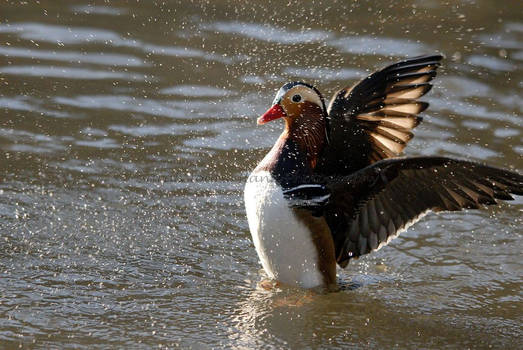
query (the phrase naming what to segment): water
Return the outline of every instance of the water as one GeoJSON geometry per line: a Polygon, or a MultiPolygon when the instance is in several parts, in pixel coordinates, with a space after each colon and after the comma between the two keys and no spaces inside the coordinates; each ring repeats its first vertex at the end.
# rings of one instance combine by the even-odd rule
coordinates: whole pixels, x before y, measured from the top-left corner
{"type": "Polygon", "coordinates": [[[353,263],[338,275],[344,291],[320,296],[297,290],[262,291],[256,284],[264,277],[251,241],[241,200],[244,180],[276,138],[282,126],[279,122],[257,127],[254,119],[268,108],[276,90],[288,80],[303,79],[318,86],[326,95],[401,57],[440,51],[448,57],[427,99],[431,105],[406,154],[456,156],[522,171],[522,115],[523,7],[521,2],[473,1],[443,3],[432,1],[338,3],[330,0],[314,4],[255,1],[192,3],[140,1],[56,1],[4,2],[0,5],[0,307],[0,348],[149,348],[153,347],[212,348],[445,348],[514,348],[522,339],[521,199],[486,210],[428,216],[387,247],[353,263]]]}

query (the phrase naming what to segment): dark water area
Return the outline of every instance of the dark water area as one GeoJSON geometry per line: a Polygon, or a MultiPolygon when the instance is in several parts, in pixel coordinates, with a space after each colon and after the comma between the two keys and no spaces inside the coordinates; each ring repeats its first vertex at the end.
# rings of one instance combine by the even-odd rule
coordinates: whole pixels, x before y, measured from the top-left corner
{"type": "Polygon", "coordinates": [[[256,285],[265,277],[250,238],[243,205],[243,188],[246,177],[275,141],[282,127],[278,122],[256,127],[256,118],[269,107],[276,90],[287,81],[301,79],[315,85],[328,97],[374,70],[405,57],[437,52],[447,56],[433,89],[424,99],[431,104],[405,155],[441,155],[473,160],[522,172],[523,1],[322,1],[318,2],[214,1],[210,2],[140,1],[55,1],[5,1],[0,4],[0,348],[233,348],[238,349],[261,348],[517,348],[523,339],[522,199],[478,211],[429,215],[382,250],[353,262],[337,273],[344,290],[324,295],[286,289],[266,291],[256,285]]]}

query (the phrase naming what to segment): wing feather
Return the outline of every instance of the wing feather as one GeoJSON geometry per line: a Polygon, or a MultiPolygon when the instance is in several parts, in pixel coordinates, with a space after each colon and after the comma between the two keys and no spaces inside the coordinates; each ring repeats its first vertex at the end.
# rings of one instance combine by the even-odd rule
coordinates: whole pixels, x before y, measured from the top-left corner
{"type": "Polygon", "coordinates": [[[331,140],[320,156],[316,169],[316,173],[329,175],[347,175],[380,160],[399,156],[408,142],[413,136],[411,130],[417,126],[422,119],[417,115],[427,108],[429,104],[416,100],[427,93],[432,87],[430,82],[436,75],[442,56],[438,55],[431,55],[411,58],[391,65],[370,75],[351,88],[345,88],[341,90],[331,99],[328,109],[328,133],[331,140]]]}
{"type": "Polygon", "coordinates": [[[497,199],[512,200],[511,194],[523,194],[523,176],[517,173],[471,162],[439,157],[418,157],[414,158],[382,160],[351,175],[335,179],[326,185],[331,194],[330,200],[324,209],[326,218],[334,238],[338,265],[345,267],[350,259],[379,249],[430,211],[454,211],[467,208],[476,209],[484,205],[495,204],[497,199]],[[346,218],[341,225],[336,218],[340,216],[346,218]]]}

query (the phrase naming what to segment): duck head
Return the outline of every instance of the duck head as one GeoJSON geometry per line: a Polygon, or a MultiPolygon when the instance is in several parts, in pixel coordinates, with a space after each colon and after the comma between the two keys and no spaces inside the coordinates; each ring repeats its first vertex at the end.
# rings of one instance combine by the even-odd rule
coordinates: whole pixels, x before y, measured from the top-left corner
{"type": "Polygon", "coordinates": [[[257,121],[258,124],[264,124],[273,120],[282,118],[285,122],[285,128],[280,138],[282,144],[289,142],[296,144],[306,157],[309,166],[312,170],[316,165],[318,155],[328,141],[327,130],[327,114],[324,101],[319,91],[314,87],[308,84],[301,82],[291,82],[282,86],[277,93],[272,106],[257,121]]]}
{"type": "Polygon", "coordinates": [[[281,118],[285,120],[286,129],[292,129],[295,123],[302,124],[307,121],[311,121],[315,119],[325,119],[326,115],[326,111],[325,104],[320,92],[314,87],[308,84],[301,82],[291,82],[282,86],[277,93],[273,102],[273,106],[257,119],[257,123],[261,125],[273,120],[281,118]]]}

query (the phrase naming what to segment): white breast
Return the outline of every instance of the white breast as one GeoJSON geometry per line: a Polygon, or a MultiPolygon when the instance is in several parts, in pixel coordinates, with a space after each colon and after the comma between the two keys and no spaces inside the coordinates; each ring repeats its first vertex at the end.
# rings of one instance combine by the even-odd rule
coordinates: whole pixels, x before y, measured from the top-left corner
{"type": "Polygon", "coordinates": [[[312,288],[323,284],[322,276],[318,268],[318,252],[312,240],[311,234],[306,226],[298,220],[283,196],[282,189],[269,173],[265,171],[251,174],[246,183],[244,195],[248,221],[254,244],[264,269],[270,277],[286,284],[297,285],[306,288],[312,288]]]}

